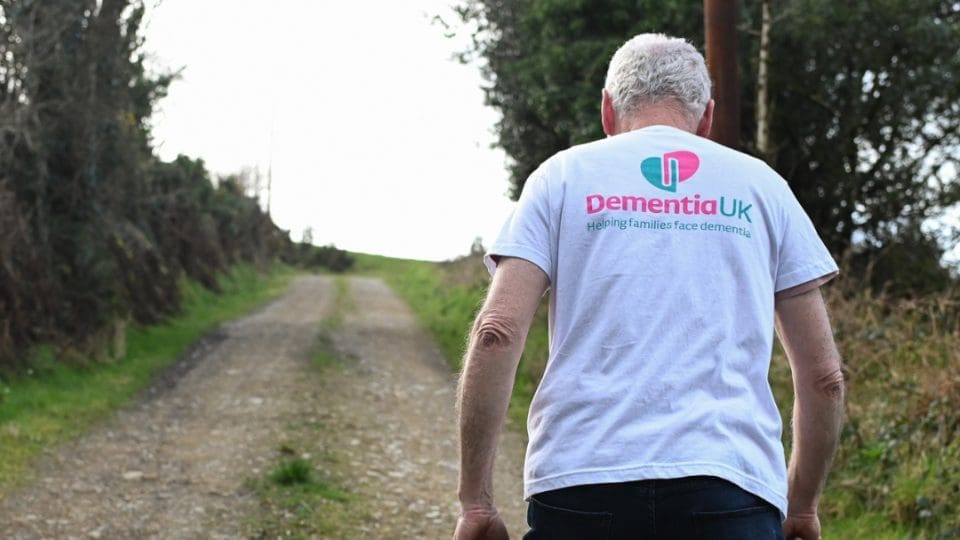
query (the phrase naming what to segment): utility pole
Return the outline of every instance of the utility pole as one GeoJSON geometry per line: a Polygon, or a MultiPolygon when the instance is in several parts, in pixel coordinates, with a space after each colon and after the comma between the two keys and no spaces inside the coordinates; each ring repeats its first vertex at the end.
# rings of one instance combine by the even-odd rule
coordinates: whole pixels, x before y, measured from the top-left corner
{"type": "Polygon", "coordinates": [[[739,148],[740,128],[740,106],[736,25],[736,0],[704,0],[706,58],[709,72],[714,86],[713,96],[716,102],[711,139],[732,148],[739,148]]]}
{"type": "Polygon", "coordinates": [[[269,146],[268,173],[267,198],[266,213],[268,218],[272,218],[271,213],[272,191],[272,165],[274,142],[275,122],[276,108],[274,103],[272,108],[271,119],[271,124],[269,146]]]}

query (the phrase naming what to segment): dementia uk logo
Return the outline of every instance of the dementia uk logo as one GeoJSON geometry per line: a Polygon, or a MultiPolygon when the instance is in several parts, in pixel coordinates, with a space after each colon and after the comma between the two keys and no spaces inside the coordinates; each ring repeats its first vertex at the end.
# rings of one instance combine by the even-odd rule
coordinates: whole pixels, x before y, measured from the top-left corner
{"type": "Polygon", "coordinates": [[[692,152],[686,151],[667,152],[662,157],[650,157],[641,162],[641,171],[646,180],[659,189],[671,192],[676,192],[678,183],[687,181],[695,174],[699,167],[700,161],[698,156],[692,152]]]}
{"type": "MultiPolygon", "coordinates": [[[[625,212],[649,214],[667,214],[693,216],[721,216],[742,221],[740,226],[704,222],[699,224],[687,223],[676,220],[672,222],[655,219],[645,220],[632,217],[625,219],[603,219],[586,224],[589,231],[597,231],[612,227],[621,229],[632,228],[663,230],[695,230],[731,232],[750,238],[751,234],[745,227],[747,223],[752,223],[751,214],[752,204],[747,204],[741,199],[723,196],[718,199],[707,199],[696,193],[691,196],[675,197],[650,197],[637,194],[606,195],[592,194],[586,196],[586,212],[590,215],[603,211],[625,212]]],[[[640,173],[656,189],[677,194],[680,184],[691,180],[700,168],[699,155],[689,151],[679,150],[665,153],[661,156],[648,157],[640,163],[640,173]]]]}

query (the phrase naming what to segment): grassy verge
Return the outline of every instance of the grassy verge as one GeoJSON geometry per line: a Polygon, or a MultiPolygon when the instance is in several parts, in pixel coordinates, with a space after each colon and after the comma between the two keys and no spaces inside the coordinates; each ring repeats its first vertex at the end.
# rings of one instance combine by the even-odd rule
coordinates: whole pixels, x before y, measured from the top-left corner
{"type": "MultiPolygon", "coordinates": [[[[284,427],[284,441],[278,445],[275,463],[262,477],[247,480],[247,485],[259,497],[261,512],[256,516],[252,516],[245,525],[249,537],[266,538],[347,538],[367,519],[365,500],[347,490],[332,471],[342,469],[342,457],[319,445],[325,424],[316,418],[290,420],[284,427]]],[[[326,370],[333,369],[347,360],[335,350],[330,334],[342,325],[344,316],[355,308],[346,279],[338,276],[335,280],[335,296],[331,313],[321,324],[321,332],[311,358],[316,377],[322,377],[326,370]]]]}
{"type": "MultiPolygon", "coordinates": [[[[836,460],[821,507],[825,538],[930,539],[960,538],[960,416],[956,413],[960,404],[960,300],[954,294],[913,300],[896,300],[861,291],[857,283],[838,282],[826,290],[837,340],[848,370],[847,419],[836,460]]],[[[477,257],[442,264],[357,255],[357,270],[384,277],[415,311],[423,325],[433,333],[454,369],[458,369],[465,336],[488,282],[477,257]]],[[[509,417],[522,426],[531,397],[544,368],[547,355],[546,318],[542,307],[533,326],[517,376],[509,417]]],[[[776,348],[769,378],[784,417],[785,441],[789,448],[789,419],[792,406],[792,380],[782,349],[776,348]]]]}
{"type": "Polygon", "coordinates": [[[127,355],[113,362],[73,361],[68,364],[56,362],[50,348],[37,350],[36,367],[25,375],[9,380],[0,379],[0,466],[0,493],[12,488],[25,478],[29,463],[45,449],[83,433],[94,423],[129,402],[136,393],[146,387],[155,373],[172,363],[192,343],[221,322],[242,315],[257,305],[281,293],[294,274],[286,267],[278,266],[265,276],[247,266],[240,266],[219,281],[224,291],[218,295],[191,281],[183,281],[184,307],[181,315],[162,325],[127,330],[127,355]]]}

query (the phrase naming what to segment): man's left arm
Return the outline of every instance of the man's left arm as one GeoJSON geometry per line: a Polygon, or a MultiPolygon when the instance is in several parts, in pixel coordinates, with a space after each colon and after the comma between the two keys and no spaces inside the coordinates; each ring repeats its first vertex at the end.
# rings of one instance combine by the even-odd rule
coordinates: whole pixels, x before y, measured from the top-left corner
{"type": "Polygon", "coordinates": [[[507,532],[494,504],[492,479],[496,449],[505,419],[517,367],[529,329],[543,294],[550,280],[540,267],[523,259],[506,257],[500,260],[486,299],[472,328],[460,381],[457,402],[460,432],[460,468],[459,491],[461,511],[454,537],[459,540],[507,538],[507,532]]]}

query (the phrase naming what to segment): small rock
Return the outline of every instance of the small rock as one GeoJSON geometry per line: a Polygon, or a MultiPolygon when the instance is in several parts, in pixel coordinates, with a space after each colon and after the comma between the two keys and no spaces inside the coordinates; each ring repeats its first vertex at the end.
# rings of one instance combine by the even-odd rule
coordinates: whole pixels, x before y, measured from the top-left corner
{"type": "Polygon", "coordinates": [[[144,473],[141,471],[127,471],[122,474],[123,480],[134,481],[140,480],[144,477],[144,473]]]}

